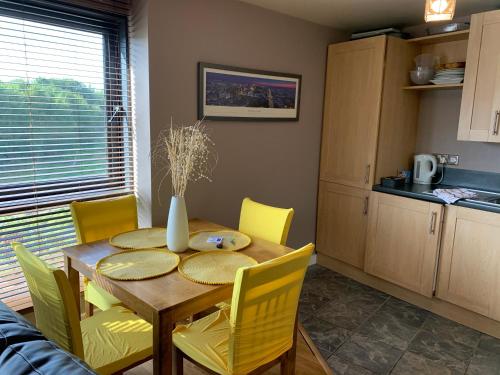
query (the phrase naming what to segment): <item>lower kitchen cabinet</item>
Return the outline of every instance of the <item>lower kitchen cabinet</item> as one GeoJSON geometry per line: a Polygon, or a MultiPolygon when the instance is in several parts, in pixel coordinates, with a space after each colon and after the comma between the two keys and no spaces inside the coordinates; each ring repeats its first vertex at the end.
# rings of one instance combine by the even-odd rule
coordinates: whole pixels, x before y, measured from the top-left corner
{"type": "Polygon", "coordinates": [[[496,320],[500,320],[500,214],[453,206],[448,206],[445,219],[438,285],[437,297],[496,320]]]}
{"type": "Polygon", "coordinates": [[[320,181],[318,205],[318,210],[317,251],[322,254],[349,264],[358,268],[363,268],[365,251],[366,238],[368,201],[370,192],[359,188],[349,187],[337,184],[320,181]]]}
{"type": "Polygon", "coordinates": [[[431,298],[434,290],[436,276],[442,218],[444,207],[438,204],[376,192],[372,192],[370,198],[365,265],[365,272],[431,298]]]}

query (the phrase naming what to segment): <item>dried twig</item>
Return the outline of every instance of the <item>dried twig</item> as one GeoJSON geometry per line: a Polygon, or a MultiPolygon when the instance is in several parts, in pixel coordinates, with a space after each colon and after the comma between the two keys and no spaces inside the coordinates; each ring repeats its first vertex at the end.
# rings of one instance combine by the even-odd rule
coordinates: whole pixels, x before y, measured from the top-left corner
{"type": "Polygon", "coordinates": [[[175,196],[183,197],[185,193],[189,181],[197,181],[203,179],[211,181],[210,176],[217,163],[217,158],[214,147],[214,144],[208,135],[202,121],[198,121],[194,124],[190,126],[182,126],[176,127],[171,119],[170,128],[161,132],[156,145],[153,151],[153,159],[155,164],[159,164],[162,170],[166,169],[166,172],[160,183],[160,187],[166,176],[171,175],[172,183],[172,191],[175,196]]]}

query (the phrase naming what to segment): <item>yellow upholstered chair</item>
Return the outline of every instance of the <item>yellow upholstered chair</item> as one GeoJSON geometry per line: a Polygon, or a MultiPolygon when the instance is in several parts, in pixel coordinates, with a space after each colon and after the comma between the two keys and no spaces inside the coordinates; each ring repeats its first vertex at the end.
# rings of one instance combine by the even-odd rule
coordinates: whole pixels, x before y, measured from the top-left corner
{"type": "Polygon", "coordinates": [[[87,362],[98,374],[114,374],[149,359],[152,354],[152,326],[135,315],[132,311],[120,306],[115,307],[97,314],[80,322],[76,302],[66,275],[62,270],[52,268],[28,250],[21,244],[14,242],[13,247],[26,279],[33,303],[37,327],[48,338],[54,341],[64,349],[78,356],[87,362]]]}
{"type": "Polygon", "coordinates": [[[292,208],[288,209],[278,208],[255,202],[248,198],[244,198],[241,209],[239,225],[239,231],[249,235],[264,239],[278,244],[285,245],[286,243],[291,223],[294,213],[292,208]]]}
{"type": "Polygon", "coordinates": [[[255,266],[240,268],[237,272],[233,292],[231,310],[221,310],[189,324],[176,327],[173,334],[173,340],[176,347],[177,365],[177,373],[182,375],[182,359],[187,358],[198,365],[219,374],[247,374],[251,372],[264,370],[281,360],[282,372],[289,373],[291,364],[289,360],[293,355],[293,343],[298,303],[304,277],[314,245],[310,244],[302,248],[276,259],[255,266]]]}
{"type": "MultiPolygon", "coordinates": [[[[134,195],[129,195],[123,197],[85,202],[73,202],[70,206],[78,242],[82,244],[109,238],[119,233],[134,230],[138,228],[137,210],[136,199],[134,195]]],[[[121,305],[121,301],[116,298],[93,282],[85,278],[84,280],[85,286],[85,311],[87,316],[91,316],[93,311],[93,304],[103,311],[115,306],[121,305]]]]}

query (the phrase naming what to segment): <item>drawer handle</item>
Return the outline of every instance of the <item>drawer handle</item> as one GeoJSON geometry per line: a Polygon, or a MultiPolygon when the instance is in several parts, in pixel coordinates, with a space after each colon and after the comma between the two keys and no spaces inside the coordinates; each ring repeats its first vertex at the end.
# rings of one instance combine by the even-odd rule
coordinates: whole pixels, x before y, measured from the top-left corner
{"type": "Polygon", "coordinates": [[[430,234],[432,234],[434,235],[436,230],[436,226],[437,214],[436,212],[432,212],[430,228],[430,234]]]}
{"type": "Polygon", "coordinates": [[[500,110],[496,110],[495,113],[495,119],[494,124],[493,135],[499,135],[499,126],[500,114],[500,110]]]}
{"type": "Polygon", "coordinates": [[[369,197],[365,197],[364,204],[363,215],[365,215],[365,217],[368,213],[369,201],[369,197]]]}
{"type": "Polygon", "coordinates": [[[371,166],[369,163],[366,167],[365,174],[365,184],[368,184],[370,180],[370,176],[371,166]]]}

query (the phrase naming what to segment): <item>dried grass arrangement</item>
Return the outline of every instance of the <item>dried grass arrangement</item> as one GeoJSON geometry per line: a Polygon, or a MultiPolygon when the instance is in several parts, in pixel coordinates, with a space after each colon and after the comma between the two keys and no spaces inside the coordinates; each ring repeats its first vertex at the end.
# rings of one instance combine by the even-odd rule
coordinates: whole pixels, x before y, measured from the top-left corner
{"type": "Polygon", "coordinates": [[[211,182],[211,175],[217,163],[217,155],[215,149],[215,145],[209,136],[202,120],[196,122],[192,125],[188,126],[176,126],[171,119],[170,128],[162,131],[159,136],[157,143],[153,150],[153,161],[158,165],[163,176],[160,182],[159,189],[166,178],[170,175],[172,180],[172,192],[174,196],[180,197],[184,197],[187,187],[189,181],[193,181],[206,180],[211,182]]]}

